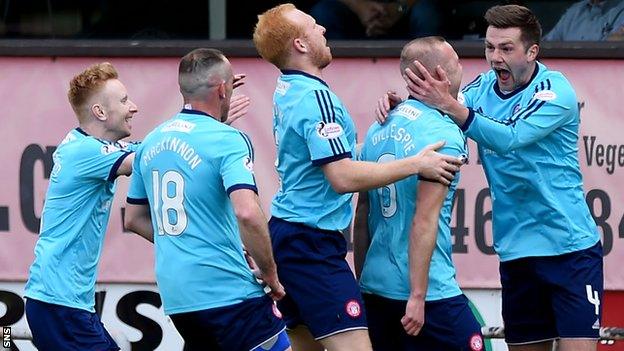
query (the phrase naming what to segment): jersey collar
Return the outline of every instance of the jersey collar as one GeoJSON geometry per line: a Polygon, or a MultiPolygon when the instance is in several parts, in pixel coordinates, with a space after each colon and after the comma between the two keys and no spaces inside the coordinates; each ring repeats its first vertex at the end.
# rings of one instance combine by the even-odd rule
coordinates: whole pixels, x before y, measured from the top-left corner
{"type": "Polygon", "coordinates": [[[206,113],[201,111],[191,109],[183,108],[180,113],[182,114],[186,114],[197,115],[205,116],[213,118],[213,117],[206,113]]]}
{"type": "Polygon", "coordinates": [[[301,75],[318,81],[324,85],[329,88],[328,84],[323,80],[318,77],[315,76],[305,72],[298,70],[288,69],[284,69],[280,71],[283,73],[281,74],[288,75],[301,75]]]}
{"type": "Polygon", "coordinates": [[[410,95],[409,95],[407,99],[417,101],[417,102],[426,106],[434,109],[438,112],[443,116],[447,115],[445,113],[439,109],[438,108],[434,108],[426,104],[421,101],[410,95]]]}

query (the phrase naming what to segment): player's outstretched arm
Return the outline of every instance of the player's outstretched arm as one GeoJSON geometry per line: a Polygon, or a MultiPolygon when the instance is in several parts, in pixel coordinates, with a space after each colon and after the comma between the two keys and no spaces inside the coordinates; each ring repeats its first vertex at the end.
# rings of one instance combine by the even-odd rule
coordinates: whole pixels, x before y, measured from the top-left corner
{"type": "Polygon", "coordinates": [[[335,191],[339,193],[347,193],[374,189],[398,181],[414,174],[418,174],[428,179],[434,180],[446,185],[450,184],[462,163],[459,158],[441,154],[434,152],[445,144],[441,141],[428,146],[415,156],[386,163],[355,161],[345,158],[321,166],[324,173],[335,191]]]}
{"type": "Polygon", "coordinates": [[[356,277],[359,281],[363,267],[365,259],[370,243],[370,236],[368,230],[368,218],[369,208],[368,193],[364,190],[363,192],[359,192],[353,228],[354,252],[354,265],[356,277]]]}
{"type": "Polygon", "coordinates": [[[140,235],[140,236],[153,243],[153,227],[151,221],[150,205],[139,205],[126,203],[124,223],[125,228],[140,235]]]}
{"type": "Polygon", "coordinates": [[[440,210],[448,191],[447,187],[439,183],[424,181],[419,181],[416,204],[416,212],[413,218],[410,232],[409,249],[410,295],[406,308],[405,314],[401,321],[406,332],[410,335],[417,335],[424,324],[425,300],[428,284],[431,257],[436,243],[440,210]]]}
{"type": "Polygon", "coordinates": [[[253,191],[248,189],[239,189],[230,193],[230,196],[238,222],[240,231],[241,239],[245,248],[249,253],[260,270],[261,278],[271,289],[270,295],[275,300],[281,299],[285,294],[284,289],[278,279],[276,265],[274,261],[266,218],[264,215],[260,206],[257,194],[253,191]]]}

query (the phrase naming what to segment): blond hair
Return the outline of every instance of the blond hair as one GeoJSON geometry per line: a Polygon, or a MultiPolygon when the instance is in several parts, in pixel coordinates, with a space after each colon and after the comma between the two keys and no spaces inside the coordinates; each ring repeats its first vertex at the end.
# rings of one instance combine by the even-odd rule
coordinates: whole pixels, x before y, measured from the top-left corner
{"type": "Polygon", "coordinates": [[[302,35],[302,28],[288,20],[285,15],[289,11],[297,9],[292,3],[286,3],[270,9],[258,16],[258,21],[255,27],[253,37],[253,41],[258,52],[262,58],[281,69],[285,66],[290,55],[290,47],[293,40],[302,35]]]}
{"type": "Polygon", "coordinates": [[[74,112],[80,117],[83,113],[86,106],[85,105],[91,97],[101,89],[107,80],[118,78],[118,73],[112,64],[107,62],[95,64],[90,66],[82,72],[75,76],[70,82],[68,93],[68,98],[74,112]]]}

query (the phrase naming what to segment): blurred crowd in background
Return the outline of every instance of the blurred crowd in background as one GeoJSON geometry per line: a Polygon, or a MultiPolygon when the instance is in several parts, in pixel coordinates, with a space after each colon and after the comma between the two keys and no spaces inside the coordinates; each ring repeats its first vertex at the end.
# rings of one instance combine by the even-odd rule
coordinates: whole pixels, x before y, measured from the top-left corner
{"type": "MultiPolygon", "coordinates": [[[[450,40],[478,40],[484,37],[486,25],[483,19],[484,12],[493,5],[514,3],[529,7],[539,18],[543,27],[544,41],[599,41],[624,39],[624,0],[555,0],[499,1],[468,0],[464,1],[434,0],[302,0],[292,2],[302,10],[308,12],[322,25],[326,27],[328,40],[410,39],[431,35],[441,35],[450,40]]],[[[138,40],[209,39],[210,13],[210,1],[221,1],[226,10],[225,17],[218,20],[225,26],[226,39],[250,39],[257,14],[283,1],[206,0],[202,1],[142,0],[0,0],[0,38],[48,39],[134,39],[138,40]]]]}

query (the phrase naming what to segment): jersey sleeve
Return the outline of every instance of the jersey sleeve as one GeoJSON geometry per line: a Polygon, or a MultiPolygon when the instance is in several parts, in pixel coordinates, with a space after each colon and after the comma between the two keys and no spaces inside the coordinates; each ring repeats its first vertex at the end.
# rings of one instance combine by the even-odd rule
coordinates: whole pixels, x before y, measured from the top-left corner
{"type": "MultiPolygon", "coordinates": [[[[450,156],[457,157],[463,156],[467,158],[468,156],[468,150],[465,136],[457,125],[448,117],[436,112],[431,112],[433,115],[432,121],[427,128],[427,133],[422,142],[423,146],[435,143],[439,141],[445,141],[445,145],[435,151],[439,153],[450,156]]],[[[434,181],[419,175],[419,180],[434,181]]],[[[421,150],[413,150],[409,156],[415,155],[421,150]]]]}
{"type": "Polygon", "coordinates": [[[481,74],[472,81],[466,85],[464,87],[458,94],[458,101],[468,108],[474,106],[474,96],[478,91],[480,86],[483,82],[486,74],[481,74]]]}
{"type": "Polygon", "coordinates": [[[142,150],[141,148],[138,148],[136,152],[135,158],[133,162],[132,173],[130,184],[126,201],[130,204],[143,205],[148,203],[148,198],[142,173],[140,166],[142,150]]]}
{"type": "Polygon", "coordinates": [[[114,182],[117,177],[117,171],[124,159],[133,152],[112,144],[105,144],[95,140],[87,140],[78,146],[75,156],[75,167],[74,171],[84,177],[94,179],[105,181],[114,182]]]}
{"type": "Polygon", "coordinates": [[[578,114],[577,98],[574,91],[565,78],[561,77],[551,77],[537,84],[545,89],[534,88],[536,91],[528,104],[506,120],[500,120],[486,116],[469,108],[469,116],[466,122],[462,127],[466,134],[480,145],[499,153],[503,153],[532,144],[542,139],[559,127],[575,119],[578,114]]]}
{"type": "Polygon", "coordinates": [[[347,127],[345,123],[350,117],[335,95],[326,90],[316,90],[307,94],[303,99],[299,108],[303,116],[303,122],[301,134],[305,141],[311,156],[313,166],[319,166],[345,158],[351,158],[352,155],[345,131],[347,127]]]}
{"type": "Polygon", "coordinates": [[[423,141],[428,145],[440,141],[445,141],[445,144],[439,149],[436,152],[454,157],[467,156],[467,150],[466,139],[461,131],[449,117],[444,116],[437,112],[435,112],[433,117],[439,120],[434,124],[432,123],[429,127],[427,134],[423,141]]]}
{"type": "Polygon", "coordinates": [[[238,131],[234,131],[227,134],[223,141],[223,149],[228,151],[221,159],[220,170],[224,187],[228,195],[235,190],[243,189],[247,189],[258,192],[253,171],[254,151],[251,141],[247,135],[238,131]]]}

